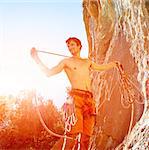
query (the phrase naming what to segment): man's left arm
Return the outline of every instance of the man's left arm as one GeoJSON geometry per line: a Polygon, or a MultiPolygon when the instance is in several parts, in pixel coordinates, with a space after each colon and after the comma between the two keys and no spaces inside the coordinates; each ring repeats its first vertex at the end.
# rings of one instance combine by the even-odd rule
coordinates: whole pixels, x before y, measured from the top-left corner
{"type": "Polygon", "coordinates": [[[100,65],[96,63],[92,62],[91,63],[90,68],[91,66],[91,69],[98,71],[104,71],[109,70],[113,68],[118,66],[120,63],[117,61],[113,61],[115,62],[111,62],[107,64],[102,64],[100,65]]]}

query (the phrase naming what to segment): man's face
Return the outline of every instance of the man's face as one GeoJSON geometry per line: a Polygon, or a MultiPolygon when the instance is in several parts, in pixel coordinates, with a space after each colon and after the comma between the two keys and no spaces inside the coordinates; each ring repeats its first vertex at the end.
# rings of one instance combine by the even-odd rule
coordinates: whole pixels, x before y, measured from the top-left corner
{"type": "Polygon", "coordinates": [[[78,44],[74,41],[72,39],[68,44],[67,42],[67,46],[71,54],[74,56],[80,52],[80,45],[76,45],[78,44]]]}

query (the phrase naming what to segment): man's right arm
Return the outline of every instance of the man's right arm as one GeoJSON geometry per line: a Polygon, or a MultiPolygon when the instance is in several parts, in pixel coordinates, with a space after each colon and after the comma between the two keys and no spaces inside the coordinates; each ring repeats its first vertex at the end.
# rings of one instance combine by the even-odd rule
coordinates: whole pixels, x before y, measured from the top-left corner
{"type": "Polygon", "coordinates": [[[31,51],[31,55],[32,57],[39,66],[39,67],[49,78],[51,76],[59,73],[64,69],[65,65],[65,61],[63,60],[57,65],[54,67],[50,69],[42,63],[42,62],[39,58],[37,54],[37,52],[35,48],[32,48],[31,51]]]}

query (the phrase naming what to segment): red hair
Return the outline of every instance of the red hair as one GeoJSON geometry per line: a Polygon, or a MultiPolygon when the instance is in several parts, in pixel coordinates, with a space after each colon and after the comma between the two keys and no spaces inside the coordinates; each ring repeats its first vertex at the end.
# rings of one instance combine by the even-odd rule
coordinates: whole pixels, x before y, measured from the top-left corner
{"type": "Polygon", "coordinates": [[[67,39],[66,42],[67,43],[71,42],[69,41],[74,41],[77,45],[78,47],[79,45],[81,50],[82,46],[81,42],[78,38],[74,37],[71,37],[67,39]]]}

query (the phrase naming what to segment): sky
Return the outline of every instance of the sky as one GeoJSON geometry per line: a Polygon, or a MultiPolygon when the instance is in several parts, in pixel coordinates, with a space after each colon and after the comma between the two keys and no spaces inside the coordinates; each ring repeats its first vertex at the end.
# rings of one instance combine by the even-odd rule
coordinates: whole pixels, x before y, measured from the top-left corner
{"type": "MultiPolygon", "coordinates": [[[[67,49],[65,41],[70,37],[76,36],[81,40],[83,45],[82,50],[81,57],[87,57],[88,50],[87,45],[87,39],[83,20],[82,7],[82,0],[45,0],[41,1],[37,0],[18,0],[14,1],[6,0],[0,0],[0,95],[5,94],[16,94],[20,91],[26,89],[36,89],[40,94],[53,100],[54,104],[59,107],[62,105],[66,98],[66,88],[71,86],[64,72],[51,77],[50,78],[46,77],[44,73],[42,73],[38,67],[32,59],[30,55],[30,49],[34,47],[40,50],[53,52],[70,56],[68,49],[67,49]]],[[[64,59],[61,57],[38,53],[43,62],[50,68],[57,64],[60,60],[64,59]]]]}

